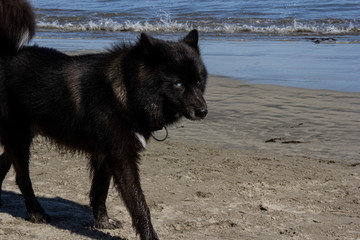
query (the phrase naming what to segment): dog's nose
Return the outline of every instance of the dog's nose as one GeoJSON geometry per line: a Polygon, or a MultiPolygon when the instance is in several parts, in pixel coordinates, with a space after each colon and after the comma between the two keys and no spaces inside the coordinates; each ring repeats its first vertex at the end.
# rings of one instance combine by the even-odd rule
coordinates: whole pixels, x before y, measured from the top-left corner
{"type": "Polygon", "coordinates": [[[202,119],[202,118],[206,118],[204,117],[206,116],[208,112],[207,108],[199,108],[201,109],[196,109],[195,112],[196,117],[198,117],[202,119]]]}

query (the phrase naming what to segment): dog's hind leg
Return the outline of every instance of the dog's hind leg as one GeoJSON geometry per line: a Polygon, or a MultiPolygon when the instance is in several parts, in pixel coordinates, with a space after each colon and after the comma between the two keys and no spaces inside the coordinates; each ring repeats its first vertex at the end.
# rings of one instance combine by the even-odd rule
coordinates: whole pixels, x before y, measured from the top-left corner
{"type": "Polygon", "coordinates": [[[130,158],[119,163],[119,159],[114,170],[114,182],[119,191],[128,210],[132,218],[133,226],[137,232],[140,236],[141,240],[154,240],[158,239],[157,235],[153,228],[151,221],[150,212],[146,202],[145,197],[141,188],[140,181],[139,173],[136,158],[130,158]]]}
{"type": "Polygon", "coordinates": [[[24,198],[28,216],[29,221],[37,223],[42,223],[50,221],[50,217],[46,214],[37,200],[34,193],[31,182],[29,174],[29,165],[30,147],[32,139],[31,137],[29,128],[22,125],[16,125],[16,129],[14,125],[10,125],[7,132],[3,137],[4,150],[4,154],[6,154],[7,161],[11,161],[15,170],[16,174],[16,182],[20,189],[24,198]]]}
{"type": "Polygon", "coordinates": [[[2,185],[3,181],[11,166],[11,161],[4,152],[0,157],[0,207],[1,205],[1,199],[2,185]]]}
{"type": "Polygon", "coordinates": [[[111,177],[110,173],[103,161],[99,160],[98,158],[93,156],[90,160],[91,166],[91,170],[93,174],[92,184],[90,194],[90,204],[93,210],[94,220],[94,227],[102,229],[112,229],[119,228],[122,226],[119,220],[109,218],[107,213],[106,204],[106,200],[110,183],[111,177]]]}

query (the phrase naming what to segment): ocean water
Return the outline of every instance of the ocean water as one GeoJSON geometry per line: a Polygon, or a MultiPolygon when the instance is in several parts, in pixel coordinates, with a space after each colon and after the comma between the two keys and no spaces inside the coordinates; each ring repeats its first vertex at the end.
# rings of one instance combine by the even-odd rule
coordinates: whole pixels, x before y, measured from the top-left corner
{"type": "Polygon", "coordinates": [[[274,84],[310,88],[360,92],[360,82],[359,78],[360,66],[360,0],[320,0],[316,1],[302,0],[242,0],[224,0],[220,1],[208,0],[179,1],[159,0],[120,1],[114,0],[31,0],[37,15],[37,35],[34,41],[38,44],[57,48],[61,50],[98,50],[111,46],[111,43],[118,41],[135,41],[141,31],[160,38],[173,40],[178,39],[194,28],[198,29],[201,37],[200,44],[204,59],[210,73],[233,77],[253,83],[274,84]]]}

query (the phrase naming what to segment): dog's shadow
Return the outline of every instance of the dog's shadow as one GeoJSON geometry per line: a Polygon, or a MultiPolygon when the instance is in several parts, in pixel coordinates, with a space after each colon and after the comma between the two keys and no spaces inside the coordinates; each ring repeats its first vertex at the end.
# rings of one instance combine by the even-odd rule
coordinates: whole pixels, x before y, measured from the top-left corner
{"type": "MultiPolygon", "coordinates": [[[[49,224],[59,229],[70,231],[72,233],[87,237],[91,239],[108,239],[127,240],[119,237],[114,237],[109,234],[93,228],[93,217],[91,209],[89,206],[83,205],[59,197],[51,198],[41,197],[37,198],[46,211],[51,217],[51,222],[49,224]]],[[[0,207],[0,213],[6,213],[12,215],[13,217],[26,219],[26,209],[22,195],[9,191],[4,191],[3,189],[1,196],[2,204],[0,207]]]]}

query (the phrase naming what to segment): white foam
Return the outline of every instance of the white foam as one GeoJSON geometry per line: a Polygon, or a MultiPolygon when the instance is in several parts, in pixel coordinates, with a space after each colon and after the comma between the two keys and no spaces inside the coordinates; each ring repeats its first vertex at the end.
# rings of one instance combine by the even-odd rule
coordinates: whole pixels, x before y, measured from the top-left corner
{"type": "Polygon", "coordinates": [[[169,16],[164,18],[160,18],[159,21],[154,22],[140,21],[132,21],[128,20],[122,23],[106,18],[94,21],[92,20],[85,23],[70,23],[72,22],[61,23],[58,21],[47,22],[49,21],[38,21],[37,28],[54,29],[72,31],[112,31],[116,32],[121,31],[146,32],[169,32],[188,31],[195,28],[202,32],[209,33],[240,33],[244,32],[257,33],[281,34],[292,33],[300,34],[304,33],[333,34],[345,34],[349,33],[360,32],[360,28],[351,22],[346,25],[339,25],[320,23],[302,23],[295,20],[291,23],[283,24],[276,24],[270,25],[269,23],[265,24],[257,23],[249,24],[233,23],[223,22],[225,23],[216,22],[218,23],[200,22],[195,24],[187,22],[180,23],[171,19],[169,16]]]}
{"type": "Polygon", "coordinates": [[[141,32],[145,31],[150,32],[155,32],[159,31],[164,32],[187,31],[191,30],[192,26],[186,23],[168,22],[162,21],[153,23],[136,21],[132,21],[128,20],[123,23],[119,23],[110,19],[100,19],[102,20],[92,21],[92,20],[86,23],[59,23],[59,21],[48,22],[44,21],[40,21],[36,24],[38,28],[51,29],[65,30],[72,31],[115,31],[113,32],[122,31],[128,31],[141,32]]]}

